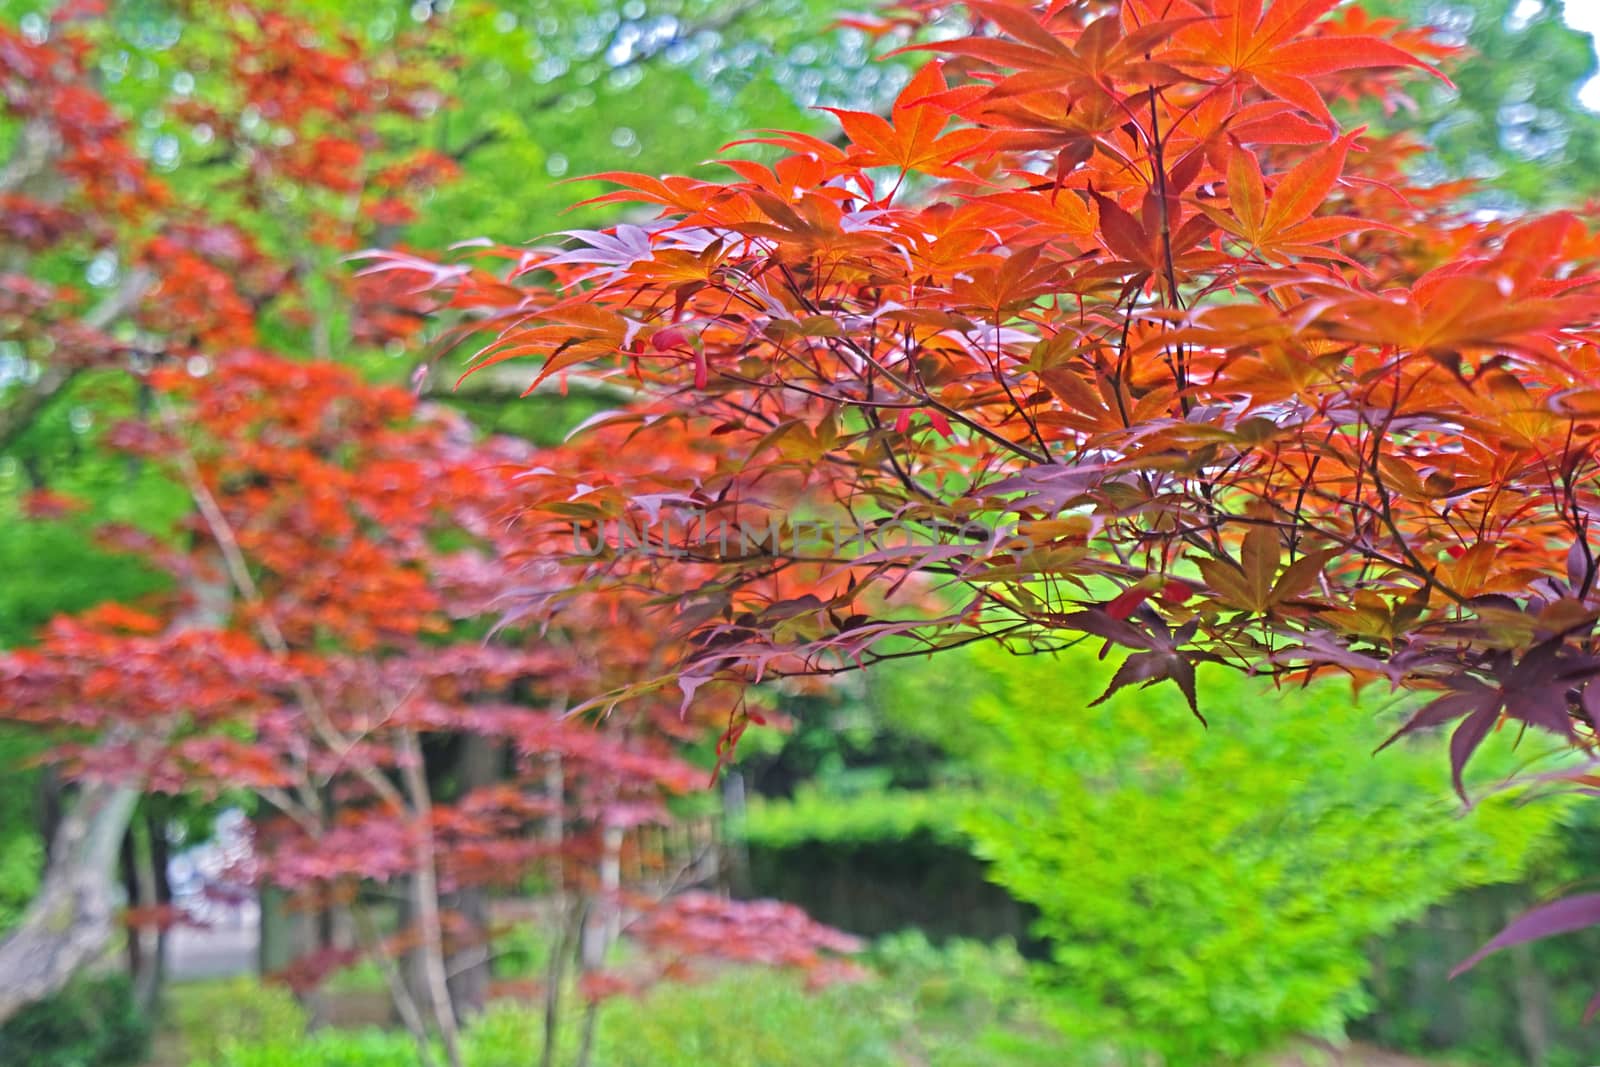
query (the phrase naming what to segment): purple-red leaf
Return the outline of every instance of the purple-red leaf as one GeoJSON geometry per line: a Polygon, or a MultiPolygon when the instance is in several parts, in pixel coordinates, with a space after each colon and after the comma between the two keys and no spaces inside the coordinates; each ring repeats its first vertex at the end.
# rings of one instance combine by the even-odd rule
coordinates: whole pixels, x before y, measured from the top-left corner
{"type": "MultiPolygon", "coordinates": [[[[1572,896],[1535,908],[1516,919],[1475,953],[1452,970],[1450,977],[1454,978],[1470,969],[1490,954],[1505,948],[1583,929],[1600,923],[1600,892],[1572,896]]],[[[1588,1015],[1596,1010],[1595,1003],[1591,1002],[1588,1015]]]]}

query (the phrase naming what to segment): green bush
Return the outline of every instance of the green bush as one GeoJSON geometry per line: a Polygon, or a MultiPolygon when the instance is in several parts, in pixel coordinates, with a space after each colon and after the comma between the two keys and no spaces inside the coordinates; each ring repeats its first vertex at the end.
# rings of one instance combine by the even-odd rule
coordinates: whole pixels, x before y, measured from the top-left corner
{"type": "MultiPolygon", "coordinates": [[[[904,1062],[895,1056],[896,1026],[862,1008],[859,990],[844,988],[808,994],[800,980],[790,975],[751,970],[701,984],[666,984],[639,999],[616,998],[602,1005],[594,1063],[608,1067],[808,1067],[819,1064],[847,1064],[853,1067],[898,1067],[904,1062]]],[[[468,1035],[468,1067],[526,1067],[535,1058],[541,1035],[537,1014],[526,1005],[504,1004],[493,1007],[468,1035]]],[[[570,1062],[572,1041],[567,1041],[564,1062],[570,1062]]]]}
{"type": "Polygon", "coordinates": [[[169,1017],[190,1059],[208,1062],[220,1059],[229,1046],[240,1044],[295,1044],[305,1036],[308,1022],[305,1011],[285,986],[262,983],[253,977],[243,976],[220,981],[184,984],[171,989],[168,995],[169,1017]]]}
{"type": "Polygon", "coordinates": [[[885,993],[880,1011],[903,1022],[902,1047],[915,1053],[907,1062],[934,1067],[967,1067],[978,1063],[1017,1067],[1058,1067],[1063,1063],[1085,1064],[1082,1051],[1067,1057],[1062,1039],[1048,1027],[1039,1012],[1038,983],[1012,943],[951,940],[935,946],[920,932],[908,931],[881,939],[873,946],[867,962],[878,976],[874,986],[885,993]]]}
{"type": "Polygon", "coordinates": [[[1039,933],[1051,943],[1052,1019],[1075,1039],[1119,1050],[1132,1063],[1213,1064],[1240,1060],[1299,1032],[1334,1037],[1365,1007],[1366,942],[1465,886],[1516,879],[1530,849],[1554,829],[1558,806],[1486,803],[1465,818],[1448,792],[1445,758],[1433,743],[1369,755],[1384,728],[1339,685],[1280,691],[1222,671],[1202,671],[1199,688],[1211,712],[1210,730],[1200,728],[1173,687],[1124,692],[1101,707],[1088,707],[1109,674],[1088,652],[1018,659],[990,649],[944,665],[940,678],[899,671],[886,692],[906,720],[938,706],[959,719],[950,753],[977,771],[980,800],[955,815],[1000,884],[1040,909],[1039,933]],[[950,670],[964,671],[958,705],[942,698],[950,670]]]}
{"type": "Polygon", "coordinates": [[[30,763],[45,746],[40,732],[27,727],[0,725],[0,933],[18,921],[37,891],[44,866],[44,843],[39,830],[36,803],[39,773],[30,763]]]}
{"type": "MultiPolygon", "coordinates": [[[[39,884],[44,855],[43,843],[31,826],[24,824],[22,828],[0,832],[0,933],[7,929],[19,920],[36,893],[39,884]]],[[[9,812],[13,809],[5,803],[5,798],[0,795],[0,812],[9,812]]]]}
{"type": "Polygon", "coordinates": [[[741,836],[752,846],[781,849],[814,842],[854,845],[907,839],[920,833],[942,843],[961,844],[966,840],[949,817],[949,812],[969,806],[973,799],[966,791],[948,787],[920,790],[891,789],[854,796],[835,796],[809,784],[799,787],[792,798],[774,802],[758,796],[750,800],[741,836]]]}
{"type": "MultiPolygon", "coordinates": [[[[1031,1010],[1028,969],[1011,945],[955,942],[937,948],[913,933],[881,941],[865,958],[875,975],[862,982],[809,991],[799,975],[758,969],[728,969],[698,984],[663,983],[639,998],[614,998],[602,1006],[593,1061],[596,1067],[1009,1067],[1049,1067],[1081,1059],[1064,1055],[1061,1042],[1031,1010]]],[[[290,1040],[268,1038],[218,1042],[214,1056],[193,1059],[189,1067],[419,1067],[415,1048],[403,1032],[329,1030],[290,1040]]],[[[528,1067],[537,1062],[543,1034],[540,1006],[502,1000],[467,1027],[462,1046],[467,1067],[528,1067]]],[[[582,1008],[581,1001],[569,995],[557,1063],[573,1063],[582,1008]]],[[[227,985],[218,985],[213,999],[225,998],[227,985]]]]}
{"type": "MultiPolygon", "coordinates": [[[[918,935],[904,935],[881,943],[868,960],[881,974],[866,981],[809,992],[797,975],[757,969],[729,971],[701,984],[664,983],[639,999],[612,999],[602,1006],[594,1062],[605,1067],[857,1067],[1039,1067],[1064,1063],[1060,1042],[1028,1014],[1026,968],[1012,947],[962,943],[936,948],[918,935]]],[[[527,1005],[497,1004],[467,1033],[467,1067],[527,1067],[541,1041],[540,1018],[527,1005]]],[[[575,1037],[569,1030],[563,1043],[564,1062],[570,1062],[575,1037]]]]}
{"type": "Polygon", "coordinates": [[[191,1061],[190,1067],[420,1067],[421,1061],[412,1038],[404,1032],[369,1029],[359,1030],[326,1029],[292,1040],[269,1040],[258,1042],[224,1042],[214,1059],[191,1061]]]}
{"type": "Polygon", "coordinates": [[[129,980],[121,975],[76,980],[58,994],[24,1008],[0,1027],[0,1063],[8,1067],[117,1067],[140,1062],[149,1048],[150,1026],[137,1007],[129,980]]]}
{"type": "Polygon", "coordinates": [[[546,973],[551,951],[551,931],[539,922],[526,921],[518,923],[496,936],[493,969],[496,977],[508,979],[539,979],[546,973]]]}

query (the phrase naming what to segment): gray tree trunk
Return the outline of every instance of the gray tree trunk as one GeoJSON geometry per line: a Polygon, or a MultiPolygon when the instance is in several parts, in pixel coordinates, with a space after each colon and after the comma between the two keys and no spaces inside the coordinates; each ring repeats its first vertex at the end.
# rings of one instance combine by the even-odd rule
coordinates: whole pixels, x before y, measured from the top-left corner
{"type": "Polygon", "coordinates": [[[0,1023],[27,1005],[59,991],[84,966],[102,953],[114,934],[120,898],[115,874],[122,841],[140,794],[132,787],[93,783],[83,788],[77,802],[63,819],[51,846],[52,859],[38,894],[16,927],[0,943],[0,1023]]]}
{"type": "MultiPolygon", "coordinates": [[[[490,917],[488,891],[478,885],[455,890],[448,904],[465,925],[467,934],[448,962],[449,990],[457,1016],[467,1018],[480,1013],[486,1005],[492,975],[488,952],[490,917]]],[[[456,776],[460,793],[465,794],[493,783],[500,777],[501,750],[497,743],[482,735],[467,734],[462,736],[456,776]]]]}
{"type": "MultiPolygon", "coordinates": [[[[61,818],[49,848],[49,860],[38,894],[18,923],[0,943],[0,1023],[23,1007],[60,991],[80,969],[103,954],[118,926],[117,911],[122,902],[118,875],[122,843],[141,793],[137,785],[89,782],[79,790],[76,801],[61,818]]],[[[190,609],[172,623],[175,631],[218,625],[226,615],[232,596],[225,582],[195,587],[190,609]]],[[[108,740],[118,744],[129,740],[127,733],[114,730],[108,740]]]]}

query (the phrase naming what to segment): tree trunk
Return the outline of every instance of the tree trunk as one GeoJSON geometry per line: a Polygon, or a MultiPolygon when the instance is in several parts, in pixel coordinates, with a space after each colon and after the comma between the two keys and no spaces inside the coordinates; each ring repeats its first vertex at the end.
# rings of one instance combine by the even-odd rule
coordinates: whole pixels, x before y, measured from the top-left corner
{"type": "Polygon", "coordinates": [[[65,808],[65,790],[59,773],[54,767],[46,766],[41,768],[38,775],[36,795],[36,826],[45,851],[44,858],[46,864],[56,859],[52,851],[60,826],[65,808]]]}
{"type": "Polygon", "coordinates": [[[553,1067],[560,1038],[562,989],[568,958],[573,952],[586,920],[586,904],[580,899],[572,899],[569,904],[564,895],[555,902],[553,913],[559,921],[559,929],[549,957],[544,994],[543,1037],[539,1067],[553,1067]]]}
{"type": "Polygon", "coordinates": [[[565,829],[565,780],[561,757],[557,752],[544,756],[545,788],[551,807],[542,829],[542,839],[547,851],[551,896],[555,909],[559,912],[564,901],[566,871],[562,859],[565,829]]]}
{"type": "MultiPolygon", "coordinates": [[[[282,971],[301,958],[314,952],[319,946],[316,914],[308,909],[294,906],[289,893],[276,886],[262,884],[257,891],[258,915],[257,966],[260,974],[269,975],[282,971]]],[[[313,1028],[327,1023],[327,1003],[320,989],[296,995],[313,1028]]]]}
{"type": "MultiPolygon", "coordinates": [[[[1546,1007],[1550,999],[1549,991],[1528,943],[1512,946],[1509,951],[1513,972],[1513,992],[1515,1001],[1518,1033],[1529,1067],[1544,1067],[1548,1063],[1551,1046],[1550,1022],[1546,1007]]],[[[1506,910],[1507,922],[1514,920],[1523,910],[1521,902],[1515,902],[1506,910]]]]}
{"type": "MultiPolygon", "coordinates": [[[[154,878],[154,899],[157,906],[165,909],[171,907],[173,899],[170,871],[171,851],[164,814],[165,804],[149,817],[149,827],[152,870],[154,878]]],[[[171,926],[164,922],[155,933],[153,983],[149,996],[149,1008],[153,1010],[167,980],[167,952],[171,926]]]]}
{"type": "MultiPolygon", "coordinates": [[[[457,1017],[465,1019],[481,1012],[487,1002],[491,976],[489,956],[489,903],[487,890],[470,885],[451,894],[450,906],[463,922],[466,932],[457,945],[448,962],[448,988],[457,1017]]],[[[461,795],[491,784],[499,777],[501,755],[500,746],[483,735],[467,734],[462,736],[456,775],[461,795]]]]}
{"type": "Polygon", "coordinates": [[[742,773],[734,768],[725,771],[722,795],[723,801],[722,854],[726,861],[723,871],[723,885],[736,897],[748,897],[752,895],[748,851],[745,841],[745,832],[747,805],[745,780],[742,773]]]}
{"type": "Polygon", "coordinates": [[[447,1062],[453,1067],[462,1067],[458,1023],[449,992],[438,882],[437,858],[433,833],[433,808],[420,740],[415,732],[408,730],[401,734],[400,770],[417,835],[415,850],[415,869],[410,880],[412,909],[419,938],[418,951],[429,1002],[447,1062]]]}
{"type": "Polygon", "coordinates": [[[135,788],[93,782],[82,789],[76,804],[62,821],[51,847],[52,860],[37,896],[15,928],[0,943],[0,1023],[25,1006],[61,990],[78,970],[103,952],[115,931],[119,894],[115,879],[120,847],[139,797],[135,788]]]}
{"type": "Polygon", "coordinates": [[[264,883],[258,890],[259,917],[258,950],[258,969],[262,975],[270,975],[285,969],[297,959],[315,949],[316,945],[310,916],[306,912],[289,907],[289,895],[279,887],[264,883]]]}
{"type": "MultiPolygon", "coordinates": [[[[123,841],[121,852],[125,899],[132,908],[149,909],[157,905],[156,875],[150,837],[150,817],[147,809],[133,819],[123,841]]],[[[158,931],[150,925],[142,924],[128,927],[124,935],[128,974],[132,982],[135,1002],[143,1013],[153,1008],[160,981],[158,931]]]]}
{"type": "MultiPolygon", "coordinates": [[[[619,936],[621,923],[621,915],[618,896],[620,888],[620,856],[624,833],[620,826],[605,824],[602,829],[602,845],[597,892],[591,906],[583,932],[581,944],[581,971],[585,974],[595,973],[604,966],[606,955],[619,936]]],[[[600,1001],[591,998],[586,1005],[581,1027],[580,1042],[574,1067],[589,1067],[593,1055],[600,1001]]]]}
{"type": "MultiPolygon", "coordinates": [[[[37,896],[18,923],[0,943],[0,1023],[27,1005],[57,992],[84,966],[103,952],[116,929],[116,911],[122,900],[117,884],[117,867],[123,837],[127,832],[141,791],[136,785],[89,782],[79,789],[76,803],[62,817],[49,846],[49,861],[37,896]]],[[[176,630],[215,624],[225,617],[232,598],[226,583],[200,583],[193,589],[191,607],[172,624],[176,630]]],[[[115,730],[107,740],[119,744],[129,738],[115,730]]]]}

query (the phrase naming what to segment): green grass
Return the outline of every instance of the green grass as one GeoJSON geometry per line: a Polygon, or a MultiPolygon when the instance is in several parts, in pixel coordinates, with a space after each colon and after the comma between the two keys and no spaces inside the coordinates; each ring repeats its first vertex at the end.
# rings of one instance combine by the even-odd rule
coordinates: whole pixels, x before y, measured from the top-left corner
{"type": "MultiPolygon", "coordinates": [[[[874,973],[864,981],[811,990],[799,974],[729,967],[696,982],[662,982],[638,997],[615,997],[602,1006],[594,1062],[598,1067],[806,1067],[829,1064],[853,1067],[1037,1067],[1064,1062],[1065,1050],[1034,1014],[1027,967],[1011,946],[959,943],[937,948],[915,934],[881,940],[867,956],[874,973]]],[[[418,1067],[419,1060],[408,1036],[395,1030],[326,1028],[310,1034],[282,992],[243,978],[224,982],[188,984],[171,989],[167,1017],[175,1032],[161,1047],[185,1050],[178,1061],[187,1067],[418,1067]]],[[[468,1027],[464,1041],[468,1067],[525,1067],[536,1060],[543,1032],[539,1005],[503,999],[468,1027]]],[[[570,995],[557,1063],[572,1063],[578,1042],[581,1001],[570,995]]]]}

